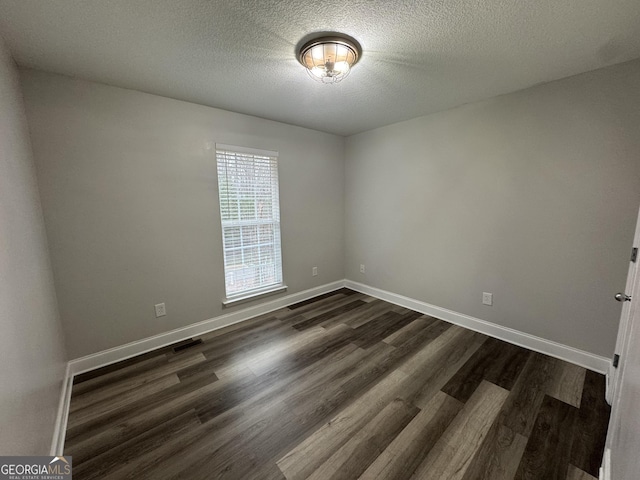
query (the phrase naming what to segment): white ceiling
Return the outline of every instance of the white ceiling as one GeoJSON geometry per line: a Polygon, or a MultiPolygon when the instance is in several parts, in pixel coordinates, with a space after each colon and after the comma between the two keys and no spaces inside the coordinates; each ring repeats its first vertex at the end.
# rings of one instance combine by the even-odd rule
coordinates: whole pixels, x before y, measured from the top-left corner
{"type": "Polygon", "coordinates": [[[616,63],[640,57],[640,0],[390,0],[226,0],[0,0],[0,32],[20,65],[106,83],[344,135],[351,134],[616,63]],[[304,36],[317,31],[340,31],[355,37],[363,46],[363,57],[343,83],[325,86],[310,79],[295,58],[295,46],[304,36]]]}

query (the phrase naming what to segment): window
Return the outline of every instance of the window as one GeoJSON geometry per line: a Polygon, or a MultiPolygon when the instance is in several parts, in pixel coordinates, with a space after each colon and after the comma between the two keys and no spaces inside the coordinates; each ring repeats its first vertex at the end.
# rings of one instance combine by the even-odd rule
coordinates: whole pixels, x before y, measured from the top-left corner
{"type": "Polygon", "coordinates": [[[278,186],[277,152],[261,151],[239,147],[216,144],[216,152],[224,257],[225,282],[227,299],[243,298],[268,292],[283,287],[280,232],[280,220],[278,186]]]}

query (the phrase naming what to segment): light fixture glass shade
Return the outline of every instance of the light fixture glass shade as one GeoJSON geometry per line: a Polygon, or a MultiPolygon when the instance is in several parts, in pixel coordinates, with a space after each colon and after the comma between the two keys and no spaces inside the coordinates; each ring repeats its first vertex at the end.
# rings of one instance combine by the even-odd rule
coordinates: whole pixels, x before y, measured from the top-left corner
{"type": "Polygon", "coordinates": [[[358,43],[354,40],[340,36],[326,36],[318,38],[312,40],[303,45],[299,52],[298,58],[301,64],[305,67],[312,78],[323,83],[336,83],[345,78],[349,73],[352,67],[358,60],[361,54],[361,49],[358,43]]]}

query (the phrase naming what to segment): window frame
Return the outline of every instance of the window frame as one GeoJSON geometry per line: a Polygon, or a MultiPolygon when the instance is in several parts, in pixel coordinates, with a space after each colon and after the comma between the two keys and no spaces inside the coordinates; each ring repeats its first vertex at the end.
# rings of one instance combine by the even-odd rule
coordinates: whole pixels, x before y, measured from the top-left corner
{"type": "MultiPolygon", "coordinates": [[[[283,278],[280,205],[279,204],[279,155],[277,151],[262,150],[232,145],[216,143],[215,147],[216,159],[216,169],[222,240],[223,263],[225,287],[225,298],[222,303],[226,306],[281,292],[287,289],[283,278]],[[257,213],[250,219],[240,219],[242,213],[240,205],[238,209],[238,218],[234,220],[225,220],[225,210],[228,217],[228,206],[234,197],[230,195],[223,197],[223,185],[221,175],[221,168],[229,169],[229,159],[224,157],[242,157],[245,162],[249,160],[257,164],[256,157],[269,162],[270,176],[271,182],[276,182],[270,188],[271,218],[265,219],[259,219],[257,213]],[[255,226],[258,237],[260,226],[270,225],[273,233],[273,240],[267,243],[272,250],[275,282],[234,292],[230,292],[228,265],[228,252],[252,248],[250,243],[245,244],[241,234],[240,243],[232,247],[227,246],[227,233],[229,229],[255,226]]],[[[254,187],[253,210],[257,212],[258,202],[254,187]]],[[[264,244],[258,239],[253,248],[263,248],[264,244]]],[[[231,191],[228,180],[226,192],[231,191]]],[[[256,185],[255,181],[252,186],[256,185]]]]}

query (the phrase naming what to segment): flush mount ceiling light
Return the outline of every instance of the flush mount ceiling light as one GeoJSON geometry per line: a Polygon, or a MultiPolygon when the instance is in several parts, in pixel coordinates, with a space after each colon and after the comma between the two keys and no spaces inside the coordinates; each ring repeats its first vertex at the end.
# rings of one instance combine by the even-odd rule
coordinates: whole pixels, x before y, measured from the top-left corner
{"type": "Polygon", "coordinates": [[[323,83],[336,83],[345,78],[362,54],[361,46],[356,40],[342,34],[330,34],[312,39],[301,46],[298,51],[298,60],[305,67],[312,78],[323,83]]]}

